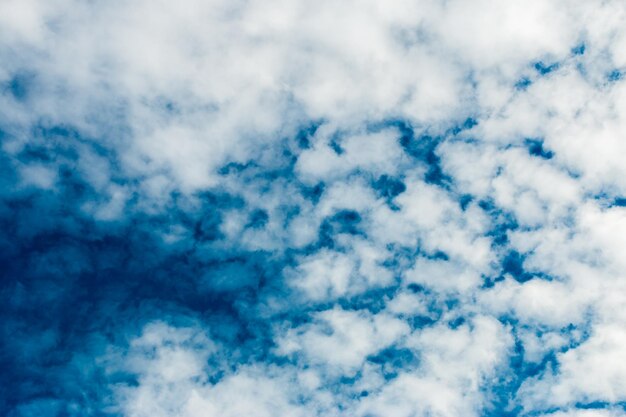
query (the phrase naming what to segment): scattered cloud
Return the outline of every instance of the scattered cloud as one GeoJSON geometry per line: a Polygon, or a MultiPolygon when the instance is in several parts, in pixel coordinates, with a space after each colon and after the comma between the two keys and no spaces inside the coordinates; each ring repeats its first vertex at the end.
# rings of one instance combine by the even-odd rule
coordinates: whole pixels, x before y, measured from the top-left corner
{"type": "Polygon", "coordinates": [[[614,417],[626,414],[626,309],[626,137],[626,39],[624,2],[443,0],[351,1],[145,1],[7,0],[0,4],[0,341],[0,414],[15,417],[105,416],[294,416],[488,417],[493,416],[614,417]]]}

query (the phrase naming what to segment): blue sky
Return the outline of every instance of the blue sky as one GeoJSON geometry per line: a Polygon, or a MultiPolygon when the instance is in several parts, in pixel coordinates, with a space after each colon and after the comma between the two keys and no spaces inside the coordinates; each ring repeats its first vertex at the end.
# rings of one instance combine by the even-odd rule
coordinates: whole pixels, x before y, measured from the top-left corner
{"type": "Polygon", "coordinates": [[[0,412],[9,417],[315,417],[618,417],[626,414],[626,82],[626,5],[622,0],[584,1],[395,0],[391,1],[150,1],[6,0],[0,4],[0,412]]]}

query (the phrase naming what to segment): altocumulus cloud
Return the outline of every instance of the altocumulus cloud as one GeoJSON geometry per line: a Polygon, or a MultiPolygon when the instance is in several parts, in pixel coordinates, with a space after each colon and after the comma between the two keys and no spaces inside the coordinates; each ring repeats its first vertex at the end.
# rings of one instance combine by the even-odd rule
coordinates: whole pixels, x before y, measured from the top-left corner
{"type": "Polygon", "coordinates": [[[5,0],[0,3],[0,414],[12,417],[100,416],[105,417],[314,417],[502,417],[507,416],[614,417],[626,415],[626,4],[621,0],[491,1],[487,0],[299,1],[153,1],[5,0]]]}

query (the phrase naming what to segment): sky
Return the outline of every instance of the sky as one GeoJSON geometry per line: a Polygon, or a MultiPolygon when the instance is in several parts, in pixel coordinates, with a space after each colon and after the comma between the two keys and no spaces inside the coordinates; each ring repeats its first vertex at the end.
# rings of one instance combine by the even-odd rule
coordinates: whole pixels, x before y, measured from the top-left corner
{"type": "Polygon", "coordinates": [[[19,417],[626,417],[626,3],[622,0],[343,0],[131,0],[0,0],[0,416],[19,417]]]}

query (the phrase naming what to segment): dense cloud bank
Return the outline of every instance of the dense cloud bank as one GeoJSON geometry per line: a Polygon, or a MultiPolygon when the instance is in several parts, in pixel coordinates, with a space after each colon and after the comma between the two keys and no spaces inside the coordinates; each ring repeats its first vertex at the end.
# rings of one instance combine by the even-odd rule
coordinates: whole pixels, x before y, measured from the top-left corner
{"type": "Polygon", "coordinates": [[[0,370],[0,414],[12,417],[107,416],[148,417],[311,417],[452,417],[493,416],[612,417],[626,415],[626,5],[623,1],[317,1],[147,1],[7,0],[0,3],[0,370]]]}

